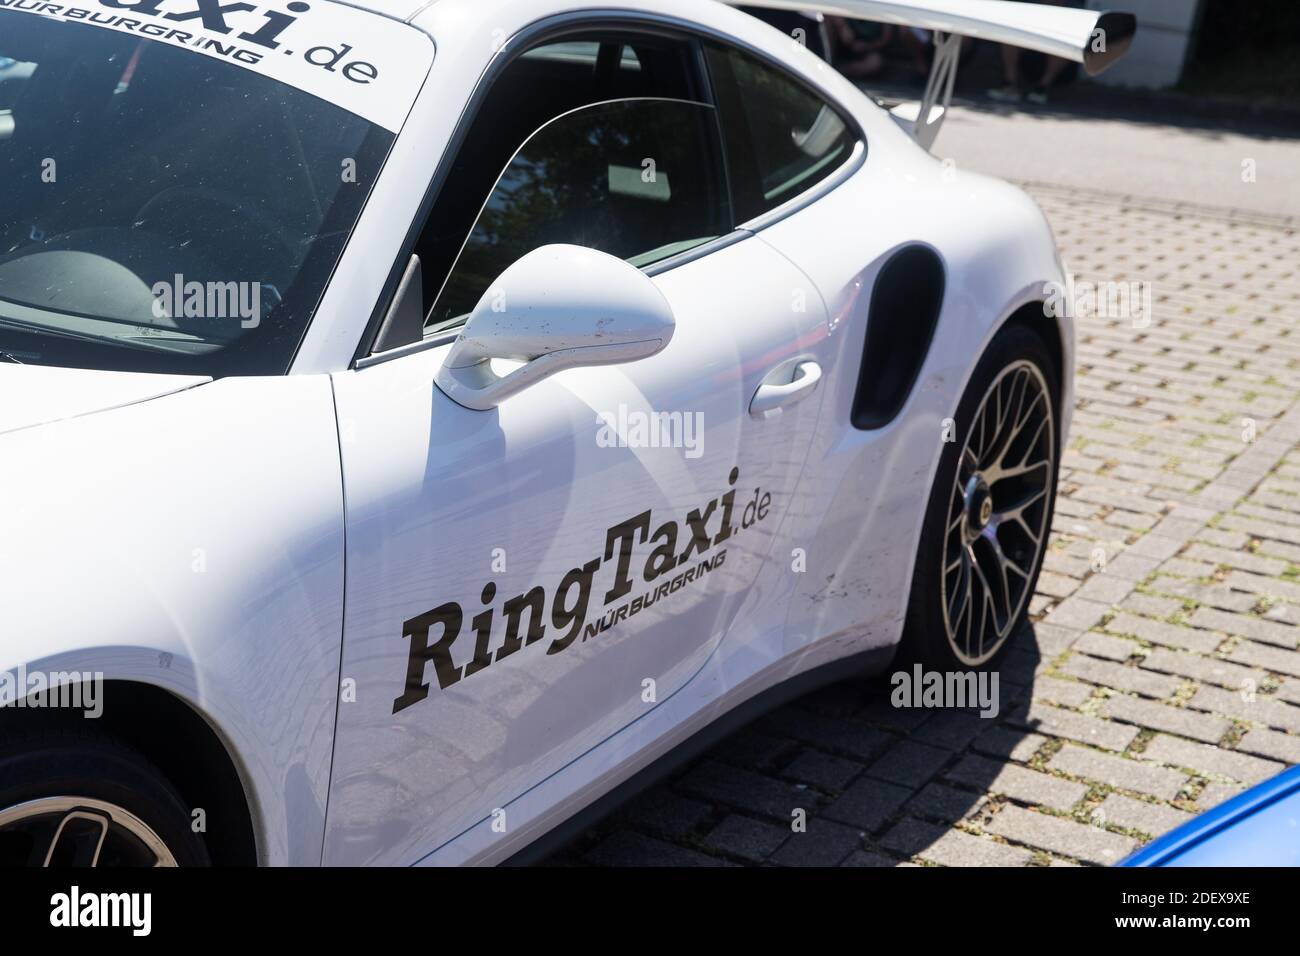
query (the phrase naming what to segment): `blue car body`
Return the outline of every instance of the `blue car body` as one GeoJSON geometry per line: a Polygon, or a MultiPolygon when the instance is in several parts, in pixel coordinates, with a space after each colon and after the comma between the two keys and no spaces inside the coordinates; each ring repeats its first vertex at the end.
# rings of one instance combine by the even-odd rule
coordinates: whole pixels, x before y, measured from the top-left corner
{"type": "Polygon", "coordinates": [[[1201,866],[1205,867],[1300,866],[1300,766],[1296,766],[1223,803],[1164,835],[1122,861],[1119,866],[1142,867],[1201,866]]]}

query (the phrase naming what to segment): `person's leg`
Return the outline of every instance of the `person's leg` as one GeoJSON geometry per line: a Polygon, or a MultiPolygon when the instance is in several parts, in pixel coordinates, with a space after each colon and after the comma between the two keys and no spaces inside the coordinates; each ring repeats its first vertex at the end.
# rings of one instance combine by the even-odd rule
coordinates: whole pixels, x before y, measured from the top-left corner
{"type": "Polygon", "coordinates": [[[989,90],[986,94],[992,99],[999,102],[1018,102],[1022,97],[1020,86],[1020,52],[1019,48],[1003,44],[1000,48],[1004,78],[1004,83],[1002,87],[989,90]]]}
{"type": "Polygon", "coordinates": [[[883,66],[883,57],[877,51],[869,51],[850,60],[846,60],[837,65],[837,69],[844,75],[852,79],[864,79],[874,76],[880,72],[883,66]]]}
{"type": "Polygon", "coordinates": [[[1004,76],[1004,84],[1010,87],[1019,87],[1019,74],[1020,48],[1008,45],[1002,45],[1000,49],[1004,76]]]}
{"type": "MultiPolygon", "coordinates": [[[[1042,76],[1034,87],[1027,95],[1027,99],[1036,104],[1043,105],[1048,102],[1048,91],[1070,65],[1069,61],[1056,57],[1046,57],[1042,76]]],[[[1082,4],[1065,0],[1038,0],[1049,5],[1063,6],[1078,6],[1082,4]]]]}
{"type": "Polygon", "coordinates": [[[1049,57],[1046,63],[1042,79],[1042,85],[1045,87],[1050,87],[1054,85],[1061,75],[1069,66],[1069,61],[1058,57],[1049,57]]]}
{"type": "Polygon", "coordinates": [[[913,69],[919,74],[923,76],[927,74],[930,68],[929,57],[929,41],[923,38],[924,35],[913,29],[904,27],[899,30],[899,35],[904,46],[911,56],[913,69]]]}
{"type": "Polygon", "coordinates": [[[1045,105],[1048,101],[1048,91],[1055,83],[1069,66],[1069,61],[1055,57],[1047,57],[1040,82],[1027,95],[1028,100],[1039,105],[1045,105]]]}

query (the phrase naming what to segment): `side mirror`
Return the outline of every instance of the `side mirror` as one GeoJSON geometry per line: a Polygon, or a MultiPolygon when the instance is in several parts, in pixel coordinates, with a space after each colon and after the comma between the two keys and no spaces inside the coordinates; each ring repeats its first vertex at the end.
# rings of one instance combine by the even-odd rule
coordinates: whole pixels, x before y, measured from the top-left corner
{"type": "Polygon", "coordinates": [[[670,341],[676,324],[667,301],[644,273],[622,260],[602,252],[578,246],[557,244],[535,249],[506,269],[481,297],[434,379],[439,388],[456,402],[471,409],[487,410],[523,389],[565,368],[631,362],[660,352],[670,341]],[[494,358],[524,363],[505,375],[498,375],[490,365],[494,358]]]}

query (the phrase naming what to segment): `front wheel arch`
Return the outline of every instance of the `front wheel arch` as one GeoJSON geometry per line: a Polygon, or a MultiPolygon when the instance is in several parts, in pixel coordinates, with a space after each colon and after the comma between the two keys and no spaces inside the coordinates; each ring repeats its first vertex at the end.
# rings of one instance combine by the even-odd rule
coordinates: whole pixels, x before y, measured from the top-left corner
{"type": "MultiPolygon", "coordinates": [[[[1003,655],[1019,624],[1028,620],[1028,609],[1049,544],[1064,437],[1059,423],[1068,393],[1059,371],[1064,359],[1056,323],[1044,316],[1037,302],[1021,308],[1000,326],[979,358],[952,414],[957,426],[952,444],[944,444],[926,499],[912,574],[900,649],[900,661],[919,663],[944,671],[987,668],[1003,655]],[[1040,385],[1050,399],[1048,425],[1050,454],[1044,493],[1026,500],[1043,499],[1045,512],[1034,548],[1038,554],[1029,556],[1028,573],[1017,572],[1024,582],[1022,594],[1003,616],[1007,623],[996,625],[1002,634],[992,652],[967,662],[948,642],[947,621],[942,596],[945,592],[936,568],[948,568],[950,536],[958,526],[954,523],[949,500],[954,480],[963,478],[958,459],[963,457],[977,417],[982,414],[986,388],[1001,382],[1004,370],[1031,364],[1037,368],[1040,385]],[[1049,326],[1056,335],[1043,334],[1049,326]]],[[[971,533],[977,542],[990,533],[1000,538],[999,523],[984,517],[971,533]]],[[[1023,468],[1006,471],[998,459],[989,474],[989,484],[1000,480],[995,474],[1018,474],[1023,468]]],[[[973,455],[970,468],[978,478],[982,468],[973,455]]],[[[994,499],[996,489],[980,488],[983,498],[994,499]]],[[[1010,531],[1016,530],[1009,520],[1005,522],[1010,531]]],[[[1015,373],[1029,379],[1027,371],[1015,373]]],[[[1020,513],[1014,507],[1007,514],[1020,513]]],[[[993,449],[1002,443],[993,440],[993,449]]]]}
{"type": "Polygon", "coordinates": [[[213,865],[248,866],[257,864],[257,843],[250,804],[237,764],[211,724],[187,702],[158,686],[130,680],[114,679],[104,680],[104,700],[110,703],[94,721],[65,711],[41,709],[0,708],[0,739],[32,731],[59,730],[91,731],[131,748],[155,766],[178,792],[190,808],[203,808],[208,822],[204,839],[213,865]]]}
{"type": "Polygon", "coordinates": [[[1064,423],[1068,418],[1064,404],[1068,399],[1066,357],[1064,337],[1059,322],[1048,313],[1045,303],[1038,301],[1031,301],[1014,310],[998,328],[998,333],[1012,325],[1022,326],[1039,336],[1053,361],[1055,380],[1059,387],[1057,419],[1064,423]]]}

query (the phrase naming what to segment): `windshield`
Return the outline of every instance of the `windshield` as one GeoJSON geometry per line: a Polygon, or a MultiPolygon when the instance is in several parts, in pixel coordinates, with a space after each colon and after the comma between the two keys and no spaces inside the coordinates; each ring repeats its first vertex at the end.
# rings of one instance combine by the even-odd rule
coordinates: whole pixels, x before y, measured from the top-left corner
{"type": "Polygon", "coordinates": [[[0,362],[212,375],[285,373],[394,137],[391,132],[325,100],[248,68],[136,35],[0,10],[0,362]]]}

